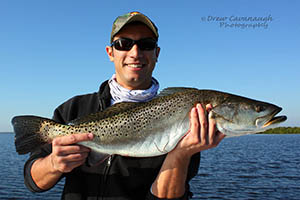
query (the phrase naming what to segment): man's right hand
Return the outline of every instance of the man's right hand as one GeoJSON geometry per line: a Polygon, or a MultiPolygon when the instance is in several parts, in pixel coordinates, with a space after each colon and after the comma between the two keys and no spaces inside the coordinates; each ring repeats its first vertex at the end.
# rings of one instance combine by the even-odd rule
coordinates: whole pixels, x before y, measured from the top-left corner
{"type": "Polygon", "coordinates": [[[52,153],[46,157],[37,159],[33,164],[31,170],[31,175],[34,181],[39,188],[45,190],[49,189],[55,185],[60,178],[63,173],[69,172],[76,168],[84,163],[90,151],[90,149],[86,147],[75,144],[83,141],[89,141],[93,139],[93,134],[89,133],[87,134],[76,134],[65,136],[55,138],[52,142],[52,153]]]}
{"type": "Polygon", "coordinates": [[[88,141],[93,139],[93,134],[89,133],[91,134],[75,134],[67,136],[55,138],[52,142],[52,152],[50,155],[51,164],[53,168],[54,169],[62,173],[70,172],[71,171],[75,168],[83,164],[88,156],[90,149],[86,147],[80,145],[76,145],[76,143],[84,141],[88,141]]]}

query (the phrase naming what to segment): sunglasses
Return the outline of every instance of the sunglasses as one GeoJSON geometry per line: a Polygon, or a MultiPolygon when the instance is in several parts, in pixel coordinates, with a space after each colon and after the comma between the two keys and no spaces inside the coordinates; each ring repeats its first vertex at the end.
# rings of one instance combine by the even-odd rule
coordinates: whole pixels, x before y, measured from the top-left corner
{"type": "Polygon", "coordinates": [[[155,39],[151,38],[145,38],[138,40],[134,40],[127,38],[121,38],[112,42],[111,45],[112,46],[116,49],[122,51],[129,51],[136,43],[138,47],[138,48],[143,51],[149,51],[154,50],[157,46],[157,42],[155,39]]]}

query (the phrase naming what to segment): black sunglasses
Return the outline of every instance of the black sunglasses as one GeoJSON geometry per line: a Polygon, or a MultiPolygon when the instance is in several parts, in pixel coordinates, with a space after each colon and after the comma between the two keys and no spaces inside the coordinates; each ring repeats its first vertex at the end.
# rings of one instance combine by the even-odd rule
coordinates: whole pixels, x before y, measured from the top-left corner
{"type": "Polygon", "coordinates": [[[111,46],[115,47],[115,49],[122,51],[128,51],[135,45],[133,44],[137,44],[138,48],[143,51],[147,51],[154,50],[157,46],[157,42],[155,39],[151,38],[145,38],[138,40],[134,40],[127,38],[121,38],[116,40],[111,43],[111,46]]]}

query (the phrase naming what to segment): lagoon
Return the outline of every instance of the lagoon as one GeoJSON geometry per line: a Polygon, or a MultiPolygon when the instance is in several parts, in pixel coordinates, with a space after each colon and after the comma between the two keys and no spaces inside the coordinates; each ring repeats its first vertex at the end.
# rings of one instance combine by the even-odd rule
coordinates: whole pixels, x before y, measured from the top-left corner
{"type": "MultiPolygon", "coordinates": [[[[289,199],[294,200],[299,199],[300,193],[300,134],[282,134],[278,135],[272,134],[259,134],[226,139],[216,148],[202,152],[201,163],[198,175],[191,182],[191,189],[194,194],[193,199],[289,199]]],[[[14,145],[14,134],[0,134],[0,161],[1,170],[0,175],[1,179],[0,184],[0,199],[60,199],[60,195],[63,187],[63,181],[59,183],[56,187],[44,193],[34,194],[28,191],[25,187],[23,181],[23,165],[29,155],[19,155],[15,152],[14,145]]]]}

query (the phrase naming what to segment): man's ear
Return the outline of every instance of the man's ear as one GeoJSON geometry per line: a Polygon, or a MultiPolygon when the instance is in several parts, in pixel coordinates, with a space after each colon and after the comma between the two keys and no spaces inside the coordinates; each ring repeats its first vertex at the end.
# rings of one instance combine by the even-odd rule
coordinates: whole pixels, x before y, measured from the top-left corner
{"type": "Polygon", "coordinates": [[[114,61],[113,48],[110,46],[106,46],[106,51],[109,58],[112,63],[114,61]]]}
{"type": "Polygon", "coordinates": [[[156,50],[155,54],[156,52],[156,61],[157,63],[158,59],[160,51],[160,47],[157,47],[156,50]]]}

